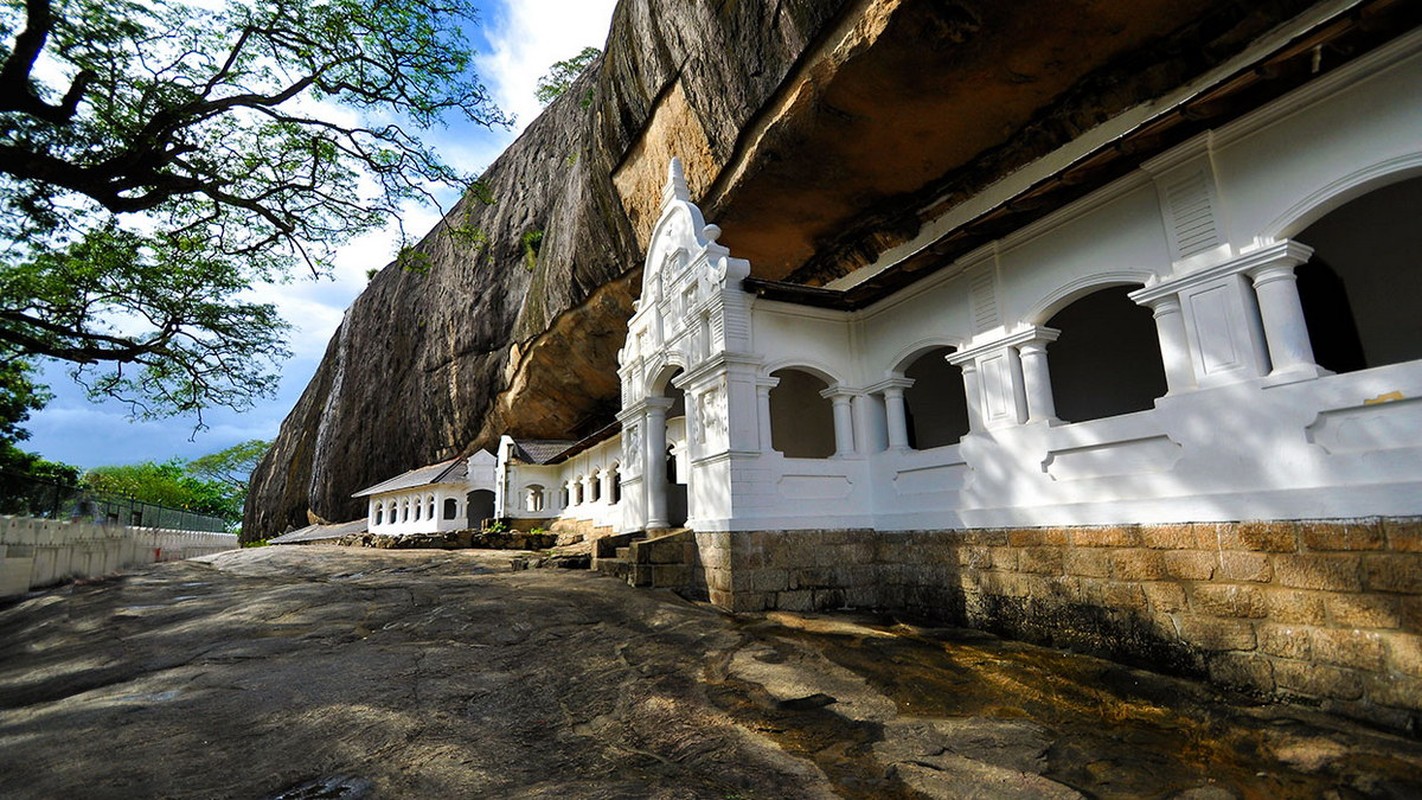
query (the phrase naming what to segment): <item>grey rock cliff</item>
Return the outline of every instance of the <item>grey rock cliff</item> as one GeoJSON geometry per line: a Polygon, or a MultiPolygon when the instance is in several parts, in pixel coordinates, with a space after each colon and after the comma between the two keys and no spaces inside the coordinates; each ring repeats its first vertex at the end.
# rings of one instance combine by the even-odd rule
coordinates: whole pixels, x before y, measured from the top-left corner
{"type": "Polygon", "coordinates": [[[494,444],[502,432],[533,436],[581,435],[609,422],[617,406],[616,356],[639,284],[641,245],[627,206],[655,207],[666,158],[637,158],[639,180],[615,187],[614,176],[648,138],[648,128],[696,127],[703,175],[712,175],[734,149],[738,135],[844,3],[819,0],[682,4],[671,0],[625,0],[618,6],[604,58],[540,116],[483,175],[492,203],[466,197],[418,246],[429,257],[427,271],[385,266],[348,310],[313,379],[284,423],[271,451],[255,471],[243,531],[252,540],[312,521],[356,519],[366,509],[349,494],[393,474],[494,444]],[[652,117],[671,88],[685,95],[678,115],[652,117]],[[542,235],[535,258],[526,251],[525,237],[542,235]]]}

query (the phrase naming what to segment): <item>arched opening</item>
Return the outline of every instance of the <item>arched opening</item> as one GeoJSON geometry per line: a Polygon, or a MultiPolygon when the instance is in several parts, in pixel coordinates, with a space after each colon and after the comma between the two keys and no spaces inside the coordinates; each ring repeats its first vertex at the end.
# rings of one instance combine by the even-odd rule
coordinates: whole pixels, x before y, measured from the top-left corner
{"type": "Polygon", "coordinates": [[[375,512],[374,523],[375,525],[379,525],[383,524],[384,518],[384,508],[383,503],[377,503],[375,512]]]}
{"type": "Polygon", "coordinates": [[[686,470],[678,470],[676,454],[687,454],[686,398],[684,390],[674,384],[674,379],[684,371],[677,368],[662,375],[654,389],[655,394],[672,402],[665,414],[665,441],[666,462],[663,482],[648,485],[648,491],[660,491],[664,493],[666,518],[669,526],[678,527],[685,525],[688,515],[688,491],[686,470]]]}
{"type": "Polygon", "coordinates": [[[428,495],[426,499],[427,519],[435,519],[435,513],[436,507],[434,495],[428,495]]]}
{"type": "Polygon", "coordinates": [[[589,479],[589,502],[595,503],[599,501],[601,497],[601,486],[602,474],[600,470],[595,470],[591,475],[589,479]]]}
{"type": "Polygon", "coordinates": [[[490,490],[474,490],[467,495],[467,524],[469,528],[479,528],[484,521],[493,518],[495,513],[495,493],[490,490]]]}
{"type": "Polygon", "coordinates": [[[453,520],[457,518],[457,500],[453,498],[445,498],[443,505],[443,520],[453,520]]]}
{"type": "Polygon", "coordinates": [[[909,447],[922,450],[958,443],[969,431],[968,407],[961,368],[947,362],[946,357],[955,350],[950,347],[938,347],[921,355],[904,370],[905,377],[913,380],[913,385],[903,391],[909,447]]]}
{"type": "Polygon", "coordinates": [[[559,499],[560,508],[567,508],[570,503],[570,493],[567,485],[564,485],[560,488],[559,499]]]}
{"type": "Polygon", "coordinates": [[[1351,201],[1320,218],[1293,238],[1314,248],[1311,261],[1296,268],[1297,283],[1316,363],[1328,370],[1342,373],[1422,358],[1422,236],[1422,228],[1417,223],[1417,210],[1422,207],[1422,178],[1413,178],[1378,189],[1351,201]]]}
{"type": "Polygon", "coordinates": [[[836,452],[833,412],[831,401],[820,395],[829,387],[824,380],[803,370],[786,368],[772,372],[771,377],[778,378],[780,382],[769,392],[771,436],[772,447],[788,458],[828,458],[836,452]]]}
{"type": "Polygon", "coordinates": [[[621,502],[622,497],[620,465],[615,463],[610,469],[611,473],[610,475],[611,481],[609,493],[610,497],[610,503],[615,505],[621,502]]]}
{"type": "Polygon", "coordinates": [[[1050,319],[1045,325],[1061,330],[1059,339],[1047,348],[1053,395],[1058,417],[1065,421],[1076,422],[1113,416],[1152,408],[1155,399],[1165,394],[1167,388],[1156,328],[1151,310],[1135,303],[1126,295],[1134,287],[1116,286],[1096,291],[1073,302],[1050,319]]]}
{"type": "Polygon", "coordinates": [[[419,521],[422,516],[422,503],[417,498],[414,504],[414,520],[419,521]]]}
{"type": "Polygon", "coordinates": [[[545,490],[542,485],[534,484],[526,487],[524,494],[524,509],[528,512],[543,512],[545,505],[545,490]]]}
{"type": "Polygon", "coordinates": [[[408,499],[405,499],[401,506],[402,517],[401,522],[410,522],[410,503],[408,499]]]}
{"type": "Polygon", "coordinates": [[[585,484],[583,476],[579,475],[573,482],[573,504],[578,507],[584,503],[585,493],[585,484]]]}

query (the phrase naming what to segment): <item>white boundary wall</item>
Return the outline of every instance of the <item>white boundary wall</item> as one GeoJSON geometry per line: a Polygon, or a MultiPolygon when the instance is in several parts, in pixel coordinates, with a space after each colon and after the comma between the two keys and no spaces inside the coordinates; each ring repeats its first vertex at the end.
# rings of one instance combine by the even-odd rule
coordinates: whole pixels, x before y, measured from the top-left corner
{"type": "Polygon", "coordinates": [[[69,579],[101,575],[132,567],[165,561],[180,560],[239,548],[238,536],[234,534],[166,530],[18,517],[0,517],[0,597],[12,596],[69,579]]]}

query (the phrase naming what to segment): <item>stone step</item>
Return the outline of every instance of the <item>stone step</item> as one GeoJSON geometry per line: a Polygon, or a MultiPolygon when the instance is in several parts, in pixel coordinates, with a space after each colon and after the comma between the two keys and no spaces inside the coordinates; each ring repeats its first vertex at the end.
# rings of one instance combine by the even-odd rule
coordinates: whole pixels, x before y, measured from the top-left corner
{"type": "Polygon", "coordinates": [[[628,561],[631,553],[631,546],[627,547],[619,547],[615,549],[614,559],[624,561],[628,561]]]}

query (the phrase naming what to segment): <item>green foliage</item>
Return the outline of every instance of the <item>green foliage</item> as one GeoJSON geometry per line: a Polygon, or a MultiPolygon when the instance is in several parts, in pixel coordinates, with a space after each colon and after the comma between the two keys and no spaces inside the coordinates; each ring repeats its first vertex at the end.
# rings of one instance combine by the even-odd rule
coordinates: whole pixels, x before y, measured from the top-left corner
{"type": "Polygon", "coordinates": [[[272,389],[286,331],[270,308],[243,301],[240,292],[255,282],[285,280],[302,268],[316,276],[329,273],[336,248],[353,237],[383,227],[411,200],[431,201],[430,185],[468,186],[470,178],[447,165],[418,137],[451,114],[488,126],[507,124],[474,74],[464,26],[474,16],[475,0],[284,0],[280,3],[230,2],[219,8],[173,0],[8,0],[0,6],[0,235],[0,344],[8,354],[60,358],[78,365],[91,392],[130,400],[144,415],[183,413],[219,404],[241,409],[272,389]]]}
{"type": "Polygon", "coordinates": [[[137,416],[149,417],[196,412],[215,404],[240,409],[250,406],[255,396],[268,396],[276,389],[278,363],[286,357],[285,336],[289,328],[272,305],[252,303],[241,298],[250,285],[244,260],[196,247],[164,247],[153,239],[109,224],[91,230],[66,248],[37,251],[31,260],[0,266],[0,341],[23,353],[58,358],[76,365],[72,374],[94,398],[111,397],[126,401],[137,416]]]}
{"type": "Polygon", "coordinates": [[[433,266],[433,261],[429,254],[414,247],[403,247],[399,252],[396,259],[396,263],[403,271],[421,275],[429,274],[433,266]]]}
{"type": "Polygon", "coordinates": [[[84,488],[99,495],[129,498],[144,502],[216,516],[229,520],[239,519],[241,515],[240,503],[236,503],[225,485],[217,482],[203,480],[189,473],[184,462],[178,458],[162,462],[145,462],[137,464],[94,468],[85,473],[81,481],[84,488]]]}
{"type": "MultiPolygon", "coordinates": [[[[602,55],[601,50],[595,47],[586,47],[581,52],[569,59],[557,62],[551,66],[549,72],[538,79],[535,91],[536,98],[541,105],[547,105],[560,96],[566,93],[579,76],[602,55]]],[[[584,109],[591,103],[592,92],[583,101],[584,109]]]]}
{"type": "Polygon", "coordinates": [[[241,518],[252,471],[270,447],[270,441],[251,440],[187,462],[180,459],[94,468],[83,475],[82,485],[96,494],[130,498],[144,502],[216,516],[234,522],[241,518]]]}
{"type": "Polygon", "coordinates": [[[523,233],[520,239],[523,255],[523,261],[526,268],[531,272],[535,269],[544,236],[544,231],[535,229],[531,229],[523,233]]]}
{"type": "Polygon", "coordinates": [[[509,531],[509,528],[506,522],[502,519],[498,519],[488,524],[485,530],[489,533],[505,533],[509,531]]]}

